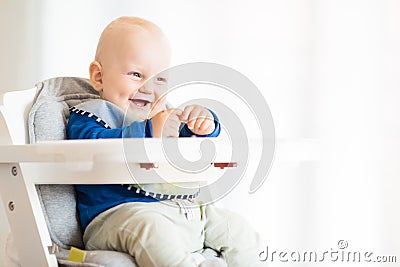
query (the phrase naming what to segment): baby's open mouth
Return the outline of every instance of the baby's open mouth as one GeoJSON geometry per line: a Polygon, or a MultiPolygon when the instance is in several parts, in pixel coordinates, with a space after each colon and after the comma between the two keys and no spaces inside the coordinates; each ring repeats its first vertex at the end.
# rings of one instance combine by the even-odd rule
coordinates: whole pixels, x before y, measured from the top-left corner
{"type": "Polygon", "coordinates": [[[139,99],[130,99],[131,103],[135,106],[141,108],[149,106],[151,102],[147,100],[139,99]]]}

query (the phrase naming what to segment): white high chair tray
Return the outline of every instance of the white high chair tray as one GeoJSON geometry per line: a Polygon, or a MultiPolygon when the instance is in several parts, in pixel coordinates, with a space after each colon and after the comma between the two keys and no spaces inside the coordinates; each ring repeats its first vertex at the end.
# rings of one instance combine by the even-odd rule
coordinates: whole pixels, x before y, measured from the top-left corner
{"type": "MultiPolygon", "coordinates": [[[[218,163],[231,163],[232,161],[227,145],[213,138],[209,138],[214,144],[217,151],[213,162],[202,162],[211,165],[203,171],[197,173],[185,172],[173,167],[164,152],[165,145],[177,145],[182,155],[195,153],[200,154],[200,144],[207,138],[182,138],[178,140],[168,139],[130,139],[106,139],[49,141],[26,145],[2,145],[1,150],[8,153],[0,153],[0,163],[18,163],[22,165],[25,177],[35,184],[64,184],[113,183],[117,184],[138,182],[143,183],[152,183],[169,182],[177,182],[206,181],[222,174],[225,170],[219,167],[218,163]],[[145,157],[142,152],[135,153],[135,148],[139,147],[145,148],[145,157]],[[41,175],[28,175],[37,173],[41,175]],[[131,153],[127,152],[131,148],[131,153]]],[[[178,159],[173,163],[180,163],[178,159]]]]}

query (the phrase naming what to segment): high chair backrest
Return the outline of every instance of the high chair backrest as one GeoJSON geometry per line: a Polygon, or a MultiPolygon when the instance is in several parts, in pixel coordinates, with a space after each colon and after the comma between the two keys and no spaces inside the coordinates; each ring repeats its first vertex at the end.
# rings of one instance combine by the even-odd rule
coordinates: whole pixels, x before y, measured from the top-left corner
{"type": "Polygon", "coordinates": [[[32,106],[36,92],[36,88],[26,90],[10,92],[0,95],[0,128],[4,129],[0,133],[0,144],[25,144],[29,142],[28,129],[28,120],[29,112],[32,106]]]}
{"type": "MultiPolygon", "coordinates": [[[[37,90],[33,105],[29,111],[28,123],[29,139],[29,143],[35,143],[41,141],[58,140],[62,140],[66,138],[65,130],[69,115],[69,108],[84,101],[99,98],[98,94],[91,86],[89,80],[83,78],[67,77],[59,77],[43,81],[36,85],[37,90]]],[[[37,191],[49,230],[52,241],[61,247],[66,248],[73,246],[83,248],[82,234],[76,210],[76,197],[73,185],[37,185],[37,191]]]]}
{"type": "MultiPolygon", "coordinates": [[[[69,107],[88,100],[98,98],[98,94],[91,86],[89,81],[83,78],[65,77],[59,77],[43,81],[36,84],[35,88],[22,91],[9,92],[0,96],[0,126],[2,130],[0,132],[0,144],[11,144],[15,145],[22,144],[35,143],[39,141],[58,140],[65,139],[65,129],[69,114],[69,107]]],[[[35,186],[36,188],[42,209],[52,241],[61,247],[67,248],[70,246],[82,247],[82,235],[76,211],[76,198],[73,185],[47,185],[43,184],[35,186]]]]}

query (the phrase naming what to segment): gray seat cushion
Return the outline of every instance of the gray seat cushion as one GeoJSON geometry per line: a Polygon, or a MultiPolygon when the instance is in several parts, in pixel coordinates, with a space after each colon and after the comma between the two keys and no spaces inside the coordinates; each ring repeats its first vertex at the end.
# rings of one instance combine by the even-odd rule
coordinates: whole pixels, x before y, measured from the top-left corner
{"type": "Polygon", "coordinates": [[[47,224],[52,241],[60,247],[66,249],[70,248],[71,246],[83,249],[84,247],[82,238],[83,234],[80,224],[76,207],[76,194],[73,185],[38,185],[36,187],[47,224]]]}
{"type": "MultiPolygon", "coordinates": [[[[37,84],[37,92],[30,112],[28,121],[29,137],[30,143],[35,143],[39,141],[58,140],[62,140],[66,139],[66,126],[69,116],[69,108],[81,102],[99,98],[98,93],[91,86],[89,80],[80,78],[68,77],[62,77],[46,80],[37,84]]],[[[37,189],[52,240],[59,246],[63,248],[68,248],[71,246],[83,248],[82,233],[76,209],[76,200],[75,191],[73,185],[38,185],[37,189]]]]}

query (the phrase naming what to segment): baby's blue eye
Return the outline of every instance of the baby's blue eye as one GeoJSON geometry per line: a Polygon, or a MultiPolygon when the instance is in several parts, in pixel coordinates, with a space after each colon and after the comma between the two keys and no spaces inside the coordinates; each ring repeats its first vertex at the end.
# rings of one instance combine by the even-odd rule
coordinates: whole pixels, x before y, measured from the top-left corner
{"type": "Polygon", "coordinates": [[[158,82],[165,83],[166,82],[166,78],[162,77],[156,77],[156,82],[158,82]]]}
{"type": "Polygon", "coordinates": [[[138,78],[141,78],[143,76],[141,74],[137,72],[133,72],[131,75],[138,78]]]}

